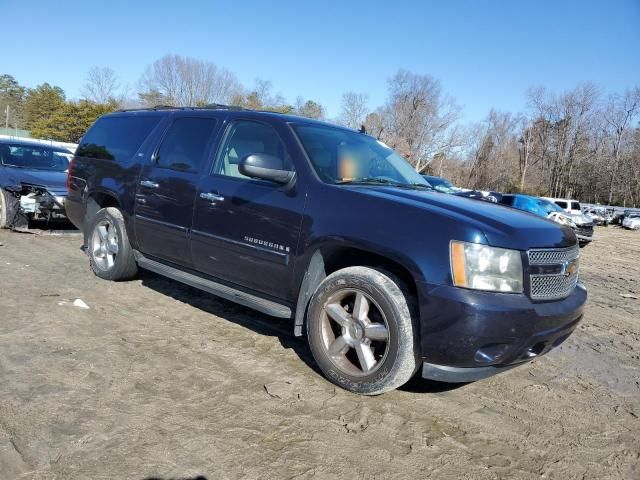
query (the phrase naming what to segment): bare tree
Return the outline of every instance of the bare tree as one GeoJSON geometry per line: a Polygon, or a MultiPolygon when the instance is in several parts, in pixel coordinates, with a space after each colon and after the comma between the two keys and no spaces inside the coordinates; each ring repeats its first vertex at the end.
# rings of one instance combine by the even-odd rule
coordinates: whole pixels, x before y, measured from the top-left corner
{"type": "Polygon", "coordinates": [[[617,94],[610,96],[604,111],[604,118],[608,124],[612,146],[611,164],[608,197],[609,204],[612,202],[614,191],[614,182],[620,166],[625,137],[630,133],[630,128],[632,120],[636,117],[640,109],[640,88],[637,87],[631,90],[628,90],[621,96],[617,94]]]}
{"type": "Polygon", "coordinates": [[[535,123],[532,123],[526,116],[520,116],[517,120],[518,128],[520,132],[518,140],[518,149],[519,171],[520,175],[519,186],[520,191],[524,191],[526,174],[531,162],[532,152],[535,140],[535,123]]]}
{"type": "Polygon", "coordinates": [[[255,110],[265,110],[276,111],[282,113],[293,113],[295,108],[287,103],[282,95],[272,93],[273,86],[271,81],[265,80],[257,77],[254,82],[254,87],[249,91],[240,90],[231,100],[232,105],[255,110]]]}
{"type": "Polygon", "coordinates": [[[147,68],[140,81],[141,89],[139,96],[144,103],[157,102],[178,106],[201,106],[214,103],[229,103],[232,99],[242,89],[235,74],[210,62],[205,62],[188,57],[183,57],[179,55],[166,55],[152,64],[147,68]]]}
{"type": "Polygon", "coordinates": [[[469,175],[469,185],[475,188],[490,188],[504,190],[512,190],[512,180],[515,175],[515,168],[518,163],[517,156],[518,146],[518,137],[516,133],[518,118],[507,112],[500,112],[491,110],[486,120],[476,129],[479,140],[476,144],[471,159],[472,163],[469,175]]]}
{"type": "Polygon", "coordinates": [[[383,120],[383,124],[381,136],[384,141],[404,154],[419,172],[431,162],[436,154],[445,152],[454,147],[456,143],[456,137],[451,135],[451,128],[458,118],[460,110],[453,99],[443,94],[440,82],[429,75],[420,75],[401,70],[389,80],[389,101],[378,113],[383,120]]]}
{"type": "Polygon", "coordinates": [[[119,87],[119,80],[114,70],[108,67],[96,67],[91,68],[88,72],[86,80],[81,93],[84,99],[100,104],[105,104],[111,101],[115,101],[117,91],[119,87]]]}
{"type": "Polygon", "coordinates": [[[358,129],[364,124],[369,113],[368,102],[369,98],[367,94],[363,93],[358,93],[350,91],[343,94],[342,99],[342,111],[340,121],[343,125],[353,129],[358,129]]]}

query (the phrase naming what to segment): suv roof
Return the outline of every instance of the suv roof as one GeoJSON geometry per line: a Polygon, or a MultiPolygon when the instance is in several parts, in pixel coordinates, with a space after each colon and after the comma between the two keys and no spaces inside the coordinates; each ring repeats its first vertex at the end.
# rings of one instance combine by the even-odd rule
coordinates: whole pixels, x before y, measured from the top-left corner
{"type": "Polygon", "coordinates": [[[114,116],[125,113],[146,113],[185,112],[220,113],[231,113],[237,116],[260,118],[276,118],[286,122],[297,123],[303,123],[323,126],[351,131],[357,131],[342,126],[327,122],[310,118],[266,110],[257,110],[219,104],[212,104],[206,106],[196,107],[174,106],[160,106],[144,108],[124,109],[109,113],[103,116],[114,116]]]}

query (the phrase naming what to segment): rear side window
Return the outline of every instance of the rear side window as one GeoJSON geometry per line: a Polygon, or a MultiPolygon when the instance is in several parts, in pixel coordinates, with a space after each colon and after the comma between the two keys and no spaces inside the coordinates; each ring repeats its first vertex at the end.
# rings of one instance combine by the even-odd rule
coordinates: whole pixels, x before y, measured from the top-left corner
{"type": "Polygon", "coordinates": [[[160,120],[160,116],[114,116],[99,119],[83,138],[76,152],[78,156],[123,162],[129,160],[139,148],[160,120]]]}
{"type": "Polygon", "coordinates": [[[556,201],[555,203],[560,207],[564,209],[568,208],[567,207],[567,202],[563,201],[556,201]]]}
{"type": "Polygon", "coordinates": [[[581,208],[579,202],[572,202],[571,205],[571,209],[574,210],[580,210],[581,208]]]}
{"type": "Polygon", "coordinates": [[[158,167],[187,172],[199,172],[205,159],[206,148],[217,121],[210,118],[195,118],[183,117],[175,120],[168,130],[155,157],[158,167]]]}

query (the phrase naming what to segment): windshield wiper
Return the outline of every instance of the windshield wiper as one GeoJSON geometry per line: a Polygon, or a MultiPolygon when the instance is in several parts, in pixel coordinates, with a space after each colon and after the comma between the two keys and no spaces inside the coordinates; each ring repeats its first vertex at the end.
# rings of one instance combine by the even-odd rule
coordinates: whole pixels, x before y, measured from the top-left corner
{"type": "Polygon", "coordinates": [[[424,184],[420,183],[412,183],[408,184],[403,184],[399,186],[414,188],[419,188],[427,190],[434,190],[434,188],[429,185],[424,184]]]}
{"type": "Polygon", "coordinates": [[[369,185],[373,184],[397,187],[401,188],[418,189],[418,188],[422,189],[433,190],[433,188],[425,184],[419,183],[403,183],[377,177],[363,177],[365,178],[350,180],[345,180],[337,182],[337,184],[352,184],[369,185]]]}
{"type": "Polygon", "coordinates": [[[338,184],[374,184],[393,185],[397,185],[398,183],[383,178],[373,177],[364,177],[358,179],[337,181],[338,184]]]}

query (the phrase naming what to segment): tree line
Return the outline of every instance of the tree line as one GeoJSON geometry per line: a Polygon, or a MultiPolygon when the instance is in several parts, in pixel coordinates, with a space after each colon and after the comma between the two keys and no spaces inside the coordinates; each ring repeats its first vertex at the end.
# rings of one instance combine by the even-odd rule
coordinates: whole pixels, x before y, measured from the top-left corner
{"type": "Polygon", "coordinates": [[[640,199],[640,87],[606,94],[592,84],[584,84],[563,92],[554,92],[542,87],[530,87],[521,112],[490,111],[481,123],[462,124],[462,108],[443,89],[440,81],[430,76],[401,70],[387,80],[388,95],[383,105],[371,108],[366,92],[345,92],[342,98],[341,112],[337,118],[327,118],[326,108],[318,101],[298,97],[292,102],[274,91],[269,80],[256,79],[252,87],[245,87],[232,72],[213,63],[176,55],[166,55],[147,66],[134,90],[122,86],[116,72],[106,67],[94,67],[89,71],[79,100],[68,100],[62,88],[45,83],[34,88],[26,88],[8,74],[0,75],[0,111],[4,125],[29,130],[33,137],[76,142],[98,116],[117,109],[156,106],[199,106],[223,104],[252,109],[269,110],[324,120],[367,132],[397,150],[420,172],[446,177],[463,187],[561,197],[573,197],[586,202],[638,206],[640,199]]]}

